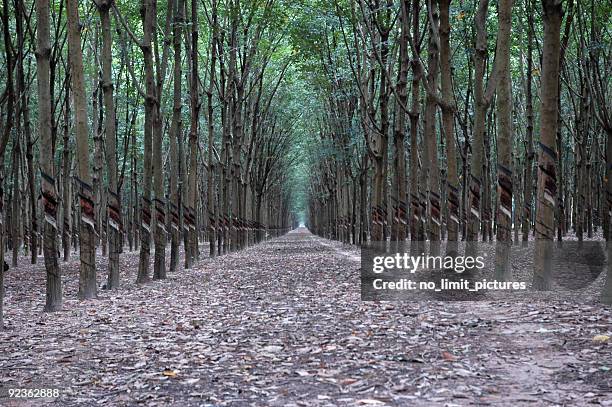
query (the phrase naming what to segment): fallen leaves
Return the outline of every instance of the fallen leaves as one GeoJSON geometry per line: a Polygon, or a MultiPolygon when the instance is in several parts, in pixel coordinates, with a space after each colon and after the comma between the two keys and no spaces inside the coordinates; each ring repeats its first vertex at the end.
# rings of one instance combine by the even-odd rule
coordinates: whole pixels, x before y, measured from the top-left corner
{"type": "Polygon", "coordinates": [[[173,378],[177,376],[178,374],[179,373],[171,369],[164,369],[164,372],[163,370],[162,375],[168,377],[173,378]]]}
{"type": "Polygon", "coordinates": [[[380,406],[385,405],[386,403],[380,400],[374,399],[361,399],[356,401],[356,404],[359,405],[380,406]]]}
{"type": "Polygon", "coordinates": [[[454,355],[447,351],[443,351],[442,354],[443,359],[446,361],[453,362],[457,360],[457,359],[454,355]]]}
{"type": "Polygon", "coordinates": [[[137,287],[132,283],[139,259],[136,252],[122,254],[122,288],[115,292],[102,291],[97,301],[77,302],[78,258],[63,267],[65,310],[51,314],[42,313],[45,280],[41,264],[15,272],[8,281],[5,320],[10,329],[0,333],[0,343],[10,351],[0,353],[0,385],[32,383],[51,376],[64,389],[59,404],[128,406],[275,405],[309,406],[314,405],[503,405],[518,404],[509,394],[521,394],[531,399],[558,397],[557,405],[569,405],[587,392],[594,394],[590,400],[602,400],[610,375],[608,340],[594,340],[612,324],[610,311],[602,307],[567,304],[400,302],[361,302],[358,271],[353,261],[339,253],[351,250],[350,256],[359,256],[358,250],[310,236],[287,236],[243,251],[203,261],[192,269],[169,274],[171,278],[137,287]]]}

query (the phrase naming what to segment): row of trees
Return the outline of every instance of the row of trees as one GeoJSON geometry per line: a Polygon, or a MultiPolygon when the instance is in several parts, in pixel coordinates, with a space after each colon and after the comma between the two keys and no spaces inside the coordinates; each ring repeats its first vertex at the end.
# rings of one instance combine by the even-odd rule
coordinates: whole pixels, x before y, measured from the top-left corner
{"type": "Polygon", "coordinates": [[[0,252],[12,250],[12,265],[17,267],[21,253],[29,253],[34,264],[42,250],[47,274],[46,311],[55,311],[62,307],[60,247],[67,262],[73,249],[80,253],[79,299],[95,298],[98,290],[96,270],[105,255],[108,259],[107,289],[117,289],[120,284],[120,252],[139,249],[140,260],[136,278],[139,283],[165,278],[167,264],[172,272],[179,268],[179,247],[185,247],[184,268],[191,268],[200,255],[200,242],[208,241],[210,257],[238,250],[294,228],[296,219],[292,206],[291,169],[296,155],[291,148],[295,138],[294,114],[284,107],[291,90],[285,81],[291,59],[281,25],[286,13],[280,0],[251,1],[229,0],[171,0],[160,4],[156,0],[119,4],[111,0],[4,0],[2,7],[3,46],[2,51],[0,135],[0,185],[4,186],[0,252]],[[164,251],[169,243],[171,249],[169,262],[164,251]],[[152,274],[150,268],[151,246],[154,250],[152,274]]]}
{"type": "MultiPolygon", "coordinates": [[[[308,225],[316,234],[358,245],[370,241],[429,241],[432,254],[440,252],[440,242],[446,240],[447,254],[456,254],[459,240],[465,240],[468,254],[476,253],[478,240],[496,241],[496,265],[499,278],[507,278],[509,271],[509,247],[512,240],[525,242],[535,232],[536,246],[534,286],[545,290],[550,285],[549,242],[573,234],[581,241],[601,231],[607,241],[610,233],[612,143],[609,104],[612,96],[610,54],[610,8],[597,1],[551,0],[501,0],[494,5],[485,0],[454,2],[447,0],[336,0],[320,10],[325,13],[324,31],[314,33],[320,44],[310,49],[311,57],[324,73],[317,83],[321,100],[325,105],[313,130],[319,135],[318,148],[311,148],[311,174],[309,188],[308,225]]],[[[612,302],[612,281],[610,273],[603,301],[612,302]]]]}

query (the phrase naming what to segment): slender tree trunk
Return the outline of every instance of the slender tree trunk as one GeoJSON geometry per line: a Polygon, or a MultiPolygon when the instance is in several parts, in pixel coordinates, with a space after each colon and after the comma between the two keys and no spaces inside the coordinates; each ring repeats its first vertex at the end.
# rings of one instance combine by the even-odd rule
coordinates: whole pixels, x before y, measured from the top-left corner
{"type": "MultiPolygon", "coordinates": [[[[161,72],[165,66],[165,60],[166,52],[164,49],[164,55],[160,61],[157,49],[157,40],[155,15],[157,17],[157,0],[149,0],[149,5],[147,9],[151,11],[152,15],[148,29],[149,29],[154,42],[156,61],[157,82],[153,102],[154,113],[152,117],[153,137],[153,147],[152,152],[154,203],[154,207],[156,216],[155,223],[154,244],[155,248],[153,280],[166,279],[166,261],[165,253],[167,232],[165,226],[166,217],[165,212],[166,203],[164,191],[164,180],[162,151],[163,145],[163,137],[161,103],[162,93],[162,82],[164,77],[161,72]]],[[[166,12],[171,15],[171,9],[166,12]]],[[[167,19],[171,18],[167,15],[167,19]]]]}
{"type": "Polygon", "coordinates": [[[368,204],[367,199],[368,183],[369,155],[367,151],[365,151],[362,157],[362,161],[360,177],[360,220],[361,218],[360,227],[360,244],[365,245],[368,240],[368,210],[367,212],[368,204]]]}
{"type": "MultiPolygon", "coordinates": [[[[469,197],[468,226],[466,243],[466,255],[476,257],[479,231],[481,227],[481,217],[483,221],[483,226],[486,227],[486,208],[482,201],[487,195],[486,184],[486,160],[489,155],[485,153],[486,116],[490,100],[485,93],[484,81],[487,53],[487,40],[486,19],[488,8],[488,0],[480,0],[475,18],[476,38],[474,57],[475,72],[474,91],[474,121],[472,151],[470,189],[469,197]]],[[[489,90],[495,88],[495,78],[490,78],[486,91],[490,94],[489,90]]],[[[487,237],[483,233],[483,238],[487,237]]]]}
{"type": "MultiPolygon", "coordinates": [[[[430,251],[431,255],[438,255],[440,248],[441,215],[440,196],[438,154],[438,149],[435,114],[436,112],[436,101],[433,95],[428,92],[426,99],[425,113],[424,118],[424,134],[426,153],[425,158],[427,171],[428,193],[430,221],[429,229],[430,251]]],[[[439,64],[439,44],[438,40],[439,22],[439,16],[436,0],[431,0],[428,4],[428,11],[430,15],[428,51],[428,73],[427,82],[432,89],[437,89],[437,79],[439,64]]]]}
{"type": "MultiPolygon", "coordinates": [[[[23,134],[25,139],[26,157],[28,192],[28,199],[30,214],[30,221],[29,236],[23,235],[23,239],[28,238],[32,264],[36,264],[38,251],[38,232],[36,204],[36,198],[34,189],[35,177],[33,165],[32,140],[29,112],[29,94],[30,90],[29,83],[26,87],[26,76],[24,68],[24,61],[25,39],[24,34],[23,21],[27,19],[25,7],[23,0],[15,0],[15,7],[17,10],[16,25],[18,49],[17,70],[17,83],[20,94],[20,104],[19,115],[23,121],[23,134]]],[[[23,220],[23,226],[27,228],[25,220],[28,217],[24,216],[23,219],[17,217],[20,229],[23,220]]],[[[22,161],[20,143],[14,146],[19,146],[18,153],[19,160],[22,161]]],[[[25,196],[24,199],[17,202],[20,204],[25,203],[25,196]]],[[[23,211],[25,216],[27,210],[24,205],[23,211]]]]}
{"type": "MultiPolygon", "coordinates": [[[[607,212],[606,217],[608,222],[606,240],[606,248],[608,259],[612,259],[612,228],[609,222],[612,222],[612,129],[607,128],[605,133],[606,149],[606,178],[606,208],[607,212]]],[[[601,299],[602,303],[610,305],[612,302],[612,261],[608,260],[606,270],[607,268],[606,282],[602,291],[601,299]]]]}
{"type": "Polygon", "coordinates": [[[396,230],[392,234],[400,242],[406,241],[406,231],[407,221],[406,162],[404,141],[405,137],[407,99],[407,78],[409,66],[408,46],[410,33],[409,8],[409,0],[403,0],[400,5],[401,9],[400,13],[401,31],[398,80],[396,85],[397,99],[395,109],[394,147],[395,155],[394,160],[395,168],[394,168],[396,180],[395,190],[393,226],[396,230]]]}
{"type": "MultiPolygon", "coordinates": [[[[22,110],[21,104],[18,104],[16,119],[16,128],[13,134],[12,165],[11,219],[9,231],[11,236],[12,260],[12,266],[15,267],[17,266],[19,251],[22,243],[21,228],[21,198],[20,178],[21,154],[21,127],[20,118],[22,110]]],[[[18,77],[17,95],[24,91],[19,87],[19,74],[18,77]]]]}
{"type": "MultiPolygon", "coordinates": [[[[197,6],[198,2],[192,0],[191,7],[191,40],[190,71],[191,76],[190,85],[190,110],[191,118],[189,136],[189,163],[188,186],[189,195],[187,211],[190,222],[188,244],[189,248],[185,248],[186,255],[185,264],[185,268],[190,268],[193,264],[194,260],[198,257],[198,230],[193,223],[197,208],[198,184],[198,163],[197,159],[199,132],[199,114],[200,110],[199,93],[198,48],[198,11],[197,6]]],[[[211,237],[209,230],[211,250],[214,251],[214,231],[211,237]]],[[[209,171],[211,166],[210,158],[213,154],[209,154],[209,171]]],[[[211,53],[216,52],[211,47],[211,53]]]]}
{"type": "Polygon", "coordinates": [[[422,73],[420,69],[420,49],[419,10],[419,0],[412,0],[412,25],[413,53],[411,62],[412,72],[412,87],[410,119],[410,182],[411,216],[410,220],[411,248],[411,252],[420,252],[424,249],[421,243],[425,241],[423,219],[424,214],[421,209],[421,190],[419,182],[419,175],[422,174],[419,158],[418,125],[421,107],[420,104],[420,85],[422,73]]]}
{"type": "MultiPolygon", "coordinates": [[[[375,172],[374,179],[374,189],[372,201],[372,216],[371,241],[386,241],[386,228],[388,211],[386,205],[386,180],[387,171],[386,169],[387,161],[389,120],[388,109],[389,95],[388,82],[386,76],[381,71],[379,88],[380,124],[380,129],[374,130],[374,144],[372,160],[373,160],[375,172]]],[[[387,69],[387,64],[389,48],[387,42],[389,33],[384,30],[380,37],[380,69],[387,69]]],[[[370,103],[369,109],[374,109],[374,106],[370,103]]],[[[370,117],[375,117],[375,114],[369,113],[370,117]]],[[[370,92],[374,94],[375,90],[372,88],[370,92]]],[[[374,78],[372,78],[372,86],[374,86],[374,78]]]]}
{"type": "Polygon", "coordinates": [[[153,160],[152,156],[153,142],[153,129],[155,110],[154,106],[155,102],[155,89],[153,71],[153,52],[152,45],[153,27],[155,23],[155,15],[154,10],[151,5],[151,0],[143,0],[142,15],[144,31],[141,47],[143,53],[145,69],[145,90],[146,94],[145,103],[144,134],[144,153],[143,162],[144,172],[143,176],[141,216],[141,241],[139,267],[137,279],[137,283],[146,283],[150,278],[149,270],[152,218],[151,196],[153,160]]]}
{"type": "Polygon", "coordinates": [[[35,180],[34,157],[33,149],[34,143],[30,129],[29,108],[24,109],[24,128],[26,139],[26,153],[28,180],[28,185],[30,212],[30,233],[29,238],[31,254],[31,264],[37,264],[38,254],[38,228],[37,205],[37,194],[35,180]]]}
{"type": "Polygon", "coordinates": [[[448,211],[447,222],[448,235],[446,251],[448,255],[455,256],[458,252],[459,208],[459,182],[457,170],[457,160],[455,142],[454,117],[455,108],[453,98],[451,63],[450,34],[451,29],[449,15],[449,9],[451,0],[440,0],[440,55],[442,95],[444,102],[442,106],[442,123],[444,131],[447,160],[447,207],[448,211]]]}
{"type": "MultiPolygon", "coordinates": [[[[181,229],[180,231],[180,225],[181,201],[180,196],[182,192],[182,186],[180,182],[179,171],[179,140],[182,129],[181,111],[182,109],[182,84],[181,53],[182,49],[181,44],[184,4],[182,0],[173,0],[171,6],[174,7],[173,40],[174,57],[173,86],[174,86],[172,123],[170,129],[170,163],[171,167],[170,186],[171,248],[170,271],[175,271],[178,263],[181,229]]],[[[185,256],[187,259],[190,255],[188,247],[185,247],[185,256]]]]}
{"type": "Polygon", "coordinates": [[[91,174],[89,168],[89,133],[86,96],[79,24],[78,0],[66,0],[68,35],[69,56],[75,112],[75,129],[78,164],[78,178],[81,215],[79,239],[80,261],[79,299],[94,299],[97,295],[95,259],[95,213],[91,174]]]}
{"type": "Polygon", "coordinates": [[[497,89],[497,160],[498,164],[497,175],[497,195],[498,203],[497,208],[496,279],[501,280],[509,280],[511,276],[509,260],[511,241],[513,177],[512,168],[512,102],[510,64],[510,43],[512,11],[513,0],[500,0],[498,7],[498,36],[496,56],[496,66],[498,82],[497,89]]]}
{"type": "MultiPolygon", "coordinates": [[[[72,219],[72,186],[70,173],[72,165],[71,152],[71,148],[69,140],[70,99],[69,101],[70,87],[66,85],[65,92],[63,136],[62,169],[63,195],[62,203],[63,209],[63,218],[62,245],[64,253],[63,259],[65,263],[70,259],[71,243],[72,219]]],[[[67,81],[70,77],[69,70],[66,74],[67,81]]]]}
{"type": "MultiPolygon", "coordinates": [[[[103,115],[102,108],[100,86],[101,79],[99,75],[99,70],[95,69],[91,76],[92,98],[92,126],[94,151],[93,156],[92,181],[94,209],[95,230],[94,237],[94,249],[101,245],[102,251],[102,256],[106,255],[105,250],[104,237],[102,221],[102,202],[103,204],[102,175],[103,148],[102,141],[102,127],[103,115]]],[[[92,56],[88,51],[87,60],[99,60],[98,53],[99,36],[98,31],[98,25],[94,25],[92,45],[89,49],[94,51],[92,56]]]]}
{"type": "Polygon", "coordinates": [[[116,118],[113,92],[112,71],[112,45],[110,15],[111,0],[104,0],[103,2],[97,3],[102,25],[102,88],[104,100],[106,143],[106,150],[108,185],[108,206],[107,210],[109,230],[109,257],[108,276],[106,285],[107,289],[115,289],[119,287],[119,255],[121,251],[121,243],[120,234],[122,230],[122,215],[120,190],[118,191],[116,149],[116,118]]]}
{"type": "Polygon", "coordinates": [[[207,93],[208,143],[208,147],[207,158],[208,162],[207,181],[207,207],[209,223],[208,235],[209,241],[209,257],[214,257],[216,254],[216,243],[220,235],[218,214],[218,210],[215,203],[216,199],[215,182],[215,165],[213,161],[214,137],[214,122],[213,99],[213,93],[215,82],[217,38],[217,14],[216,1],[212,0],[212,26],[213,33],[210,50],[211,54],[210,63],[209,83],[207,93]]]}
{"type": "MultiPolygon", "coordinates": [[[[6,71],[6,120],[3,127],[0,126],[0,193],[0,258],[4,263],[5,249],[4,233],[5,229],[4,197],[3,193],[4,177],[4,163],[6,146],[13,126],[14,114],[14,98],[15,100],[13,77],[13,61],[12,50],[13,46],[11,43],[9,21],[9,11],[8,0],[4,0],[2,14],[0,17],[2,19],[5,60],[4,60],[6,71]]],[[[0,267],[0,330],[3,330],[3,321],[4,285],[4,267],[0,267]]]]}
{"type": "MultiPolygon", "coordinates": [[[[131,145],[131,158],[132,162],[131,169],[132,167],[131,176],[131,187],[132,205],[130,208],[132,215],[132,222],[130,226],[132,232],[135,250],[139,250],[140,245],[141,233],[143,227],[141,211],[141,208],[139,204],[139,198],[137,174],[136,149],[136,132],[132,126],[130,137],[132,138],[131,145]]],[[[143,163],[143,167],[147,167],[146,163],[143,163]]],[[[135,121],[135,113],[132,120],[135,121]]],[[[140,263],[139,265],[139,273],[140,271],[140,263]]],[[[145,146],[148,143],[144,142],[145,146]]],[[[149,151],[149,157],[150,155],[150,149],[149,151]]],[[[145,155],[146,157],[146,150],[145,155]]]]}
{"type": "Polygon", "coordinates": [[[543,12],[544,33],[541,86],[540,130],[541,136],[538,166],[536,237],[536,243],[533,287],[542,290],[549,289],[551,280],[551,258],[552,242],[554,235],[554,211],[557,193],[556,163],[557,159],[556,142],[558,106],[559,59],[560,45],[560,31],[563,12],[561,1],[557,0],[542,0],[543,12]]]}
{"type": "Polygon", "coordinates": [[[524,211],[522,221],[522,237],[523,245],[526,246],[529,239],[529,234],[531,230],[532,217],[533,185],[533,161],[535,156],[534,152],[533,141],[534,120],[532,88],[533,78],[533,45],[534,29],[532,0],[527,0],[527,17],[528,21],[527,44],[527,61],[526,106],[526,117],[527,121],[526,134],[526,147],[527,153],[525,159],[524,190],[524,211]]]}
{"type": "Polygon", "coordinates": [[[50,81],[50,24],[49,20],[50,12],[49,0],[36,0],[37,32],[37,47],[36,51],[38,91],[38,116],[40,145],[41,181],[42,196],[45,216],[43,228],[44,232],[43,250],[47,274],[46,285],[46,300],[45,311],[56,311],[62,308],[62,290],[60,269],[58,265],[56,241],[57,227],[57,195],[55,181],[55,172],[51,136],[51,104],[50,81]]]}

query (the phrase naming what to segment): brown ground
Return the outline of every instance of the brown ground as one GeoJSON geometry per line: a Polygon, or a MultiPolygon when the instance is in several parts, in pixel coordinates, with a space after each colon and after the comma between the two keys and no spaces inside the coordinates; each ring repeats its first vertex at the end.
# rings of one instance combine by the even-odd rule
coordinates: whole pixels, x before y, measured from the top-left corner
{"type": "Polygon", "coordinates": [[[137,252],[122,255],[122,288],[115,292],[100,291],[98,300],[77,302],[78,261],[63,264],[64,310],[53,314],[44,313],[44,265],[22,266],[6,274],[5,330],[0,332],[0,387],[60,388],[60,395],[57,399],[23,400],[0,398],[0,405],[113,406],[203,406],[209,405],[314,406],[359,405],[460,406],[572,406],[597,405],[612,406],[612,341],[593,342],[594,335],[612,335],[612,309],[597,304],[505,302],[361,302],[360,293],[358,251],[311,235],[302,230],[234,254],[200,261],[194,269],[171,273],[169,279],[137,287],[134,283],[138,258],[137,252]]]}

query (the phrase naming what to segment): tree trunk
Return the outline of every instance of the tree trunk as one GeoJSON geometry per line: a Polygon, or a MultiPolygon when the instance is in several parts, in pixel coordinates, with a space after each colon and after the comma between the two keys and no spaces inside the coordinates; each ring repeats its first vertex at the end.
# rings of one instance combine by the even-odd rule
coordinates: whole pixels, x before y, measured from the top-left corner
{"type": "Polygon", "coordinates": [[[424,235],[423,218],[424,214],[421,208],[421,190],[419,182],[419,174],[422,175],[419,157],[418,134],[418,125],[421,107],[420,106],[420,89],[419,84],[421,80],[420,59],[419,0],[412,0],[412,27],[413,53],[411,62],[412,72],[412,87],[410,119],[410,189],[411,211],[410,225],[411,245],[411,252],[422,252],[423,248],[421,243],[425,240],[424,235]]]}
{"type": "MultiPolygon", "coordinates": [[[[173,86],[173,108],[172,123],[170,129],[170,163],[171,167],[170,186],[170,190],[171,246],[170,271],[175,271],[178,263],[181,231],[180,226],[181,200],[182,188],[179,175],[179,140],[182,129],[181,113],[182,107],[182,92],[181,45],[182,27],[184,23],[183,16],[184,4],[182,0],[173,0],[170,7],[174,7],[173,42],[174,55],[173,86]]],[[[185,254],[186,260],[189,256],[188,251],[188,247],[185,247],[185,254]]]]}
{"type": "Polygon", "coordinates": [[[144,172],[143,176],[141,218],[141,241],[138,276],[137,277],[137,283],[146,283],[150,278],[149,269],[152,219],[151,194],[153,161],[152,157],[153,141],[153,129],[155,110],[154,106],[155,102],[155,89],[153,71],[153,54],[152,45],[153,27],[155,23],[155,12],[151,5],[152,0],[143,0],[143,6],[141,10],[144,30],[143,33],[143,42],[141,48],[143,53],[145,69],[145,90],[146,94],[145,103],[144,134],[144,153],[143,162],[144,172]]]}
{"type": "MultiPolygon", "coordinates": [[[[430,254],[434,256],[438,255],[440,248],[441,215],[438,156],[438,149],[435,114],[436,114],[436,101],[433,95],[428,92],[426,99],[424,119],[424,131],[423,135],[425,142],[426,155],[425,156],[427,180],[428,184],[428,193],[430,221],[429,228],[430,254]]],[[[439,42],[437,41],[439,29],[437,1],[433,0],[428,3],[428,11],[430,15],[429,28],[430,35],[428,45],[428,70],[427,81],[431,89],[437,89],[437,79],[439,64],[439,42]]]]}
{"type": "Polygon", "coordinates": [[[62,308],[62,290],[60,269],[58,265],[56,241],[57,227],[57,195],[55,181],[55,174],[51,136],[51,104],[50,81],[50,24],[49,20],[50,8],[48,0],[36,0],[37,32],[37,47],[36,51],[38,90],[38,101],[39,109],[38,116],[40,144],[41,186],[45,217],[43,250],[47,274],[46,285],[46,300],[45,311],[56,311],[62,308]]]}
{"type": "Polygon", "coordinates": [[[393,226],[395,230],[392,234],[400,243],[406,241],[406,231],[407,221],[406,162],[404,142],[405,138],[407,95],[407,78],[410,61],[409,62],[408,50],[410,30],[409,11],[409,0],[402,0],[401,5],[400,17],[401,31],[398,80],[396,85],[397,97],[395,108],[394,147],[395,155],[394,159],[395,169],[395,196],[393,201],[394,205],[393,226]]]}
{"type": "Polygon", "coordinates": [[[451,0],[440,0],[440,49],[441,83],[443,101],[442,110],[442,118],[445,140],[447,163],[447,208],[448,212],[447,221],[447,226],[448,234],[446,251],[447,255],[456,256],[458,252],[459,208],[459,182],[457,170],[457,162],[454,123],[454,115],[455,109],[453,98],[451,63],[450,34],[451,29],[449,15],[449,9],[451,0]]]}
{"type": "Polygon", "coordinates": [[[486,114],[489,101],[485,98],[484,82],[487,48],[487,41],[486,18],[488,7],[488,0],[480,0],[475,18],[476,36],[476,43],[474,53],[475,76],[474,87],[474,121],[472,151],[470,189],[469,197],[468,226],[466,244],[466,255],[475,257],[477,253],[477,247],[482,209],[483,181],[483,173],[485,161],[485,155],[484,146],[486,114]]]}
{"type": "Polygon", "coordinates": [[[34,143],[30,129],[29,108],[24,109],[24,128],[26,139],[26,153],[28,180],[28,186],[30,210],[30,231],[29,240],[31,253],[31,264],[37,264],[38,254],[38,234],[37,201],[37,195],[35,181],[34,156],[33,149],[34,143]]]}
{"type": "MultiPolygon", "coordinates": [[[[386,154],[387,146],[388,115],[387,108],[388,97],[386,94],[386,81],[381,73],[380,88],[381,95],[380,100],[381,116],[385,121],[384,126],[381,119],[381,124],[380,129],[373,129],[366,133],[366,137],[371,138],[371,140],[366,140],[370,145],[374,170],[373,188],[371,202],[371,241],[379,242],[384,241],[385,235],[384,230],[387,217],[387,212],[385,206],[384,192],[385,176],[385,162],[384,158],[386,154]]],[[[375,88],[375,70],[372,68],[369,75],[369,94],[374,95],[376,91],[375,88]]],[[[375,108],[372,100],[367,105],[368,114],[372,121],[375,116],[375,108]]],[[[381,38],[380,44],[381,50],[383,45],[381,38]]],[[[389,47],[385,45],[385,51],[389,47]]],[[[381,64],[383,67],[387,64],[381,64]]]]}
{"type": "Polygon", "coordinates": [[[123,228],[122,223],[121,197],[118,189],[116,151],[116,118],[113,92],[112,71],[112,45],[110,15],[109,11],[111,6],[111,0],[105,0],[97,4],[101,19],[102,27],[102,88],[104,100],[106,143],[106,150],[108,185],[108,206],[107,210],[109,231],[109,258],[108,275],[106,289],[115,289],[119,287],[119,255],[121,251],[121,243],[120,234],[123,228]]]}
{"type": "MultiPolygon", "coordinates": [[[[21,220],[22,216],[21,209],[21,198],[20,177],[21,155],[21,126],[20,119],[22,108],[20,103],[16,116],[16,123],[13,140],[12,159],[12,173],[11,214],[11,221],[8,229],[11,237],[10,241],[12,250],[12,266],[15,267],[17,266],[19,252],[22,243],[21,228],[21,220]]],[[[17,95],[24,91],[20,87],[18,78],[17,95]]]]}
{"type": "MultiPolygon", "coordinates": [[[[63,196],[62,200],[63,214],[62,245],[64,254],[63,258],[64,262],[68,261],[70,257],[71,246],[72,218],[72,186],[70,173],[72,165],[71,153],[71,149],[69,141],[70,134],[69,133],[70,103],[69,97],[70,91],[70,87],[66,85],[65,92],[63,136],[62,168],[63,196]]],[[[69,70],[66,75],[68,81],[70,77],[69,70]]]]}
{"type": "MultiPolygon", "coordinates": [[[[164,76],[160,67],[165,68],[166,52],[164,48],[164,55],[161,62],[157,50],[156,20],[157,12],[157,0],[149,0],[147,11],[151,10],[152,16],[148,29],[150,32],[154,42],[156,61],[157,82],[153,100],[153,109],[154,113],[152,117],[153,137],[153,147],[152,152],[154,203],[154,208],[156,216],[155,223],[154,244],[155,248],[153,280],[166,279],[166,269],[165,254],[167,231],[165,227],[166,218],[165,213],[164,179],[162,150],[163,146],[163,137],[161,103],[162,93],[162,83],[164,76]]],[[[169,19],[171,14],[171,7],[167,12],[169,14],[166,19],[169,19]]]]}
{"type": "MultiPolygon", "coordinates": [[[[28,192],[29,209],[31,217],[30,221],[29,236],[24,232],[23,239],[28,238],[32,264],[37,264],[38,244],[38,232],[35,189],[35,177],[33,164],[32,141],[29,112],[29,94],[30,90],[29,83],[26,87],[26,77],[24,69],[24,58],[25,42],[23,22],[27,17],[23,0],[16,0],[15,5],[18,10],[16,18],[16,24],[18,51],[17,68],[17,84],[20,94],[20,105],[19,114],[23,122],[23,133],[25,138],[28,192]]],[[[19,217],[19,226],[21,229],[21,222],[27,229],[26,220],[27,216],[23,216],[23,219],[19,217]]],[[[19,147],[18,152],[19,161],[23,160],[20,143],[14,146],[19,147]]],[[[17,202],[20,204],[26,203],[25,196],[24,199],[17,202]]],[[[26,215],[27,210],[24,205],[23,212],[26,215]]]]}
{"type": "Polygon", "coordinates": [[[563,14],[561,0],[543,0],[543,13],[544,33],[541,86],[540,130],[541,134],[540,149],[538,160],[538,169],[536,227],[536,243],[533,286],[537,289],[546,290],[550,288],[551,278],[551,256],[552,242],[554,235],[554,214],[557,192],[556,162],[557,158],[556,143],[558,106],[560,34],[561,23],[563,14]]]}
{"type": "Polygon", "coordinates": [[[75,113],[75,129],[78,164],[78,174],[79,194],[81,210],[80,230],[79,237],[80,260],[79,299],[94,299],[97,295],[95,259],[95,213],[92,183],[89,167],[89,134],[87,108],[84,77],[83,62],[79,24],[78,0],[66,0],[68,32],[69,56],[75,113]]]}
{"type": "Polygon", "coordinates": [[[497,174],[497,195],[498,203],[497,207],[496,273],[496,279],[503,281],[511,279],[510,256],[512,217],[512,195],[513,191],[512,154],[513,141],[512,136],[512,102],[510,64],[510,43],[512,11],[513,0],[500,0],[498,7],[498,36],[496,56],[496,66],[498,82],[497,89],[497,161],[498,165],[497,174]]]}
{"type": "MultiPolygon", "coordinates": [[[[188,186],[188,203],[185,209],[188,215],[186,218],[190,221],[188,225],[188,242],[185,248],[185,268],[191,268],[195,260],[198,256],[198,230],[193,223],[194,221],[197,208],[198,180],[198,167],[197,154],[198,150],[199,114],[200,109],[199,102],[198,42],[198,16],[197,1],[192,1],[191,6],[191,38],[190,73],[191,77],[190,82],[190,110],[191,118],[189,136],[189,163],[188,186]]],[[[209,244],[214,248],[214,234],[209,244]]]]}
{"type": "Polygon", "coordinates": [[[524,211],[522,221],[522,236],[523,246],[526,246],[529,239],[529,234],[531,230],[532,219],[533,183],[533,159],[535,157],[533,143],[534,117],[532,97],[533,69],[533,48],[534,26],[533,17],[532,0],[527,0],[527,17],[528,21],[527,44],[527,68],[526,91],[526,118],[527,122],[526,133],[526,149],[524,183],[524,211]]]}
{"type": "Polygon", "coordinates": [[[602,303],[610,305],[612,302],[612,261],[609,260],[612,259],[612,226],[608,223],[612,221],[612,129],[607,128],[605,133],[606,147],[606,174],[605,179],[607,212],[606,217],[608,222],[606,240],[605,245],[606,243],[607,258],[608,258],[606,270],[607,272],[605,285],[602,291],[601,299],[602,303]]]}
{"type": "Polygon", "coordinates": [[[215,171],[215,165],[213,162],[214,136],[213,92],[215,84],[217,37],[217,12],[216,1],[212,0],[212,28],[213,34],[211,40],[210,77],[207,93],[208,143],[207,159],[208,163],[207,180],[207,205],[208,219],[209,257],[215,257],[216,253],[217,241],[220,235],[219,230],[218,208],[216,204],[215,171]]]}

